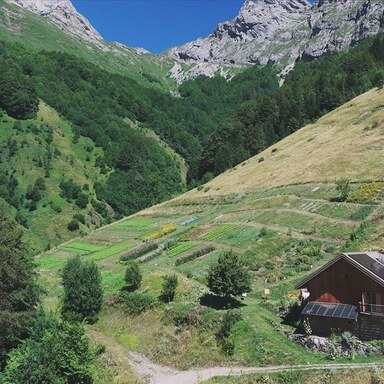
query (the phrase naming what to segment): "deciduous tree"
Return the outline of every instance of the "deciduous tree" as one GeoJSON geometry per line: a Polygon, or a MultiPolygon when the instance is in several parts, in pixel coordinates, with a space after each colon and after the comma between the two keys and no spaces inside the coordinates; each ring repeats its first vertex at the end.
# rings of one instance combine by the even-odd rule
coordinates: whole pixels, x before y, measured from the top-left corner
{"type": "Polygon", "coordinates": [[[238,255],[231,251],[227,251],[221,255],[216,263],[211,265],[208,274],[207,280],[208,286],[213,293],[223,296],[237,296],[243,293],[249,292],[251,289],[251,278],[249,270],[239,258],[238,255]]]}

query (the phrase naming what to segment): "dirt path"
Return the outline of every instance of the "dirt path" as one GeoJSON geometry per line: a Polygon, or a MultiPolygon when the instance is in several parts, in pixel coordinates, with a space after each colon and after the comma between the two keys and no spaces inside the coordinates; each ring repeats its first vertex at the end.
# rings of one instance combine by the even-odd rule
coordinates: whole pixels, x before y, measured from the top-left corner
{"type": "Polygon", "coordinates": [[[330,364],[308,365],[279,366],[261,367],[240,367],[236,366],[230,367],[216,367],[201,369],[196,369],[185,371],[179,371],[162,366],[149,361],[148,359],[141,355],[131,352],[131,364],[138,374],[144,376],[149,384],[196,384],[207,380],[215,376],[235,376],[250,373],[264,373],[281,372],[295,370],[305,371],[310,370],[345,369],[372,368],[381,366],[381,363],[347,364],[330,364]]]}
{"type": "Polygon", "coordinates": [[[117,376],[121,379],[127,378],[127,374],[134,372],[147,384],[197,384],[207,380],[215,376],[234,376],[250,373],[264,373],[281,372],[295,370],[305,371],[310,370],[322,370],[370,368],[381,367],[383,363],[369,363],[357,364],[353,363],[341,364],[296,365],[286,366],[252,367],[230,366],[226,366],[207,368],[198,368],[185,371],[181,371],[158,364],[154,363],[144,356],[136,352],[128,351],[114,340],[99,332],[95,331],[90,331],[89,333],[92,339],[106,345],[107,353],[111,353],[113,357],[115,366],[121,374],[117,376]]]}

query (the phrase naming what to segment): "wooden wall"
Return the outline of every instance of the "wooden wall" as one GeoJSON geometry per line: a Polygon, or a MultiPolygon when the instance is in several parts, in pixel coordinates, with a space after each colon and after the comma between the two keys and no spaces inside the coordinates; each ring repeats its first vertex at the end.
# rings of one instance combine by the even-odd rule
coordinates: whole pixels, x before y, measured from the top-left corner
{"type": "MultiPolygon", "coordinates": [[[[362,292],[368,292],[379,293],[383,301],[384,299],[384,288],[369,277],[343,259],[341,259],[308,282],[306,287],[310,293],[308,300],[313,301],[339,303],[343,303],[355,305],[362,301],[362,292]]],[[[384,304],[384,302],[378,303],[375,304],[384,304]]]]}

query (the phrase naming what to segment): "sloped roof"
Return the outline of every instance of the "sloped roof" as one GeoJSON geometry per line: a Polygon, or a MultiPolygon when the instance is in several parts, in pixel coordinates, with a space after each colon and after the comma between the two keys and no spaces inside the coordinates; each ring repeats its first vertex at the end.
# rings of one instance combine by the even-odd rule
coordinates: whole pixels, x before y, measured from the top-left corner
{"type": "Polygon", "coordinates": [[[353,252],[349,253],[343,253],[325,264],[320,268],[310,275],[305,279],[295,286],[296,289],[304,288],[307,283],[314,278],[331,266],[341,259],[343,259],[352,265],[371,278],[379,284],[384,287],[384,254],[377,252],[353,252]]]}

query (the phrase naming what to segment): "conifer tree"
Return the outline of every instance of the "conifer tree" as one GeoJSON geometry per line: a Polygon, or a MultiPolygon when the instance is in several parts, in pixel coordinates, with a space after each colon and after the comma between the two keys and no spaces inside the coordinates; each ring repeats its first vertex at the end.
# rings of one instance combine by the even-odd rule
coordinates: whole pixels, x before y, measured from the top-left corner
{"type": "Polygon", "coordinates": [[[139,267],[137,263],[133,262],[128,265],[126,270],[125,277],[124,279],[127,285],[128,289],[133,291],[134,290],[138,289],[142,280],[142,275],[139,267]]]}
{"type": "Polygon", "coordinates": [[[68,261],[64,268],[62,276],[62,281],[64,289],[64,295],[62,301],[61,313],[64,320],[81,321],[85,320],[90,323],[96,322],[101,308],[103,293],[101,283],[101,275],[97,265],[93,262],[83,262],[78,255],[68,261]]]}
{"type": "Polygon", "coordinates": [[[15,221],[9,218],[3,207],[0,205],[0,369],[5,360],[5,357],[9,350],[16,346],[21,338],[26,335],[26,328],[34,313],[39,299],[39,288],[37,284],[35,268],[32,257],[28,252],[27,248],[22,239],[23,233],[21,229],[15,221]]]}

